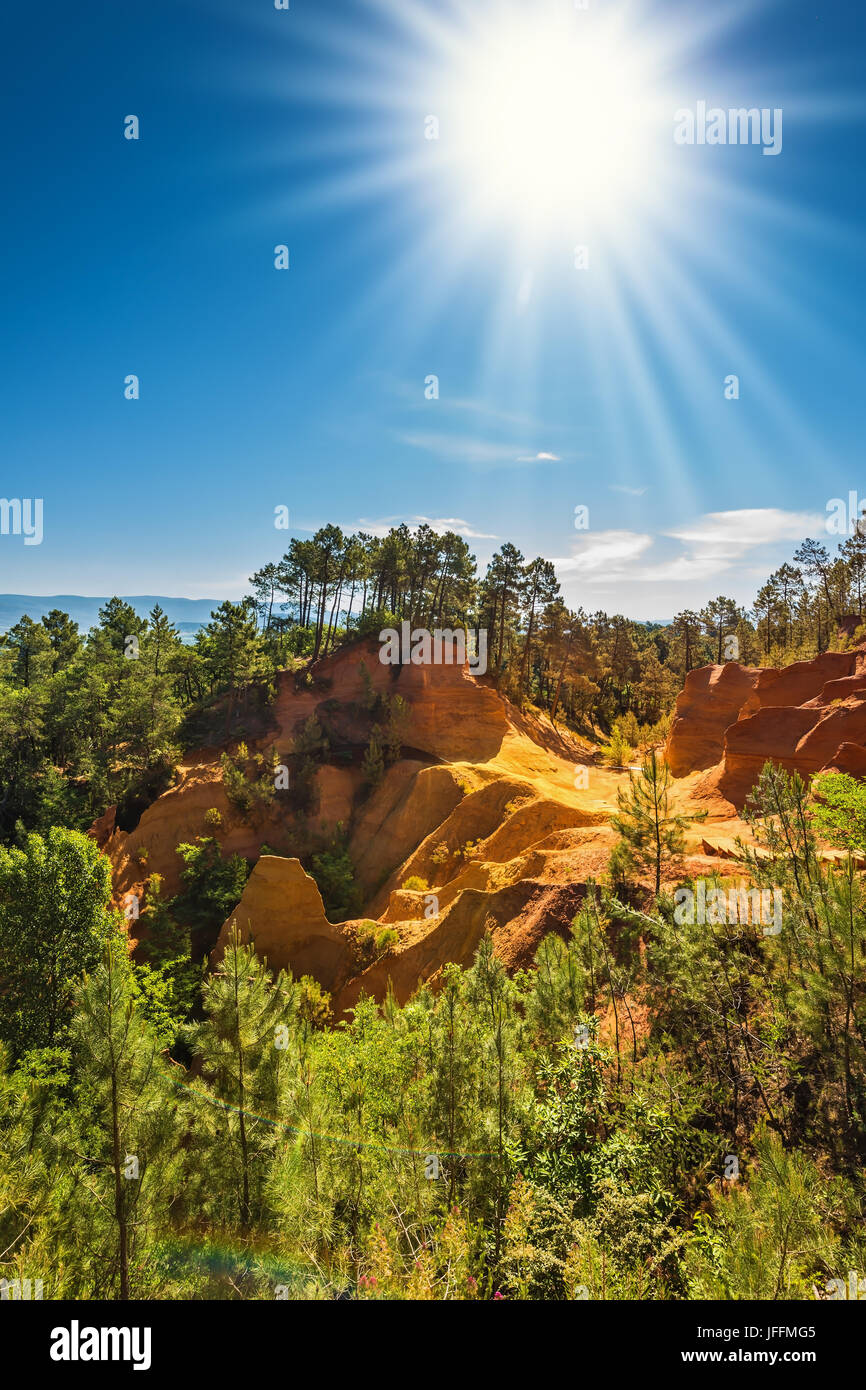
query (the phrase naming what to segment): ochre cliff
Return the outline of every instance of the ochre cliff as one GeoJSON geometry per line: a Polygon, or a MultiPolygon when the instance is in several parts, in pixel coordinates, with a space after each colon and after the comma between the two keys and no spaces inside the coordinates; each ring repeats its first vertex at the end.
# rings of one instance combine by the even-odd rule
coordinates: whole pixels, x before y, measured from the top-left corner
{"type": "Polygon", "coordinates": [[[807,777],[830,768],[862,775],[866,768],[866,649],[858,647],[846,652],[825,653],[813,660],[798,662],[782,669],[744,668],[735,663],[692,671],[680,696],[665,755],[675,776],[680,777],[698,770],[711,769],[697,791],[715,792],[737,807],[742,807],[767,760],[807,777]]]}
{"type": "MultiPolygon", "coordinates": [[[[296,804],[291,790],[260,814],[242,816],[226,794],[217,748],[186,758],[174,785],[151,805],[129,834],[117,829],[109,812],[93,828],[111,861],[117,900],[125,906],[134,894],[146,906],[148,876],[161,875],[165,897],[181,889],[179,844],[213,835],[224,855],[241,854],[253,867],[242,897],[223,925],[210,962],[218,966],[233,924],[274,967],[312,975],[332,994],[336,1013],[351,1007],[362,991],[383,999],[390,981],[398,998],[406,999],[421,981],[436,979],[447,961],[469,964],[485,931],[491,932],[496,951],[511,969],[530,963],[545,931],[567,932],[589,879],[604,873],[615,837],[608,821],[628,772],[596,765],[594,752],[535,712],[517,712],[489,683],[456,666],[386,667],[379,662],[376,642],[350,646],[317,665],[303,683],[285,673],[272,706],[272,728],[257,750],[276,749],[289,760],[306,721],[314,714],[330,740],[324,761],[316,768],[312,801],[296,804]],[[335,924],[327,920],[318,888],[303,866],[338,834],[349,851],[362,904],[361,917],[335,924]],[[377,694],[400,695],[408,708],[402,751],[372,793],[364,783],[362,760],[377,694]],[[371,941],[385,933],[382,959],[371,956],[371,941]]],[[[754,674],[722,671],[717,680],[719,708],[732,718],[755,686],[754,674]]],[[[719,870],[718,850],[692,834],[690,868],[696,873],[719,870]]],[[[722,834],[732,833],[728,806],[722,834]]],[[[146,934],[146,917],[132,935],[146,934]]]]}

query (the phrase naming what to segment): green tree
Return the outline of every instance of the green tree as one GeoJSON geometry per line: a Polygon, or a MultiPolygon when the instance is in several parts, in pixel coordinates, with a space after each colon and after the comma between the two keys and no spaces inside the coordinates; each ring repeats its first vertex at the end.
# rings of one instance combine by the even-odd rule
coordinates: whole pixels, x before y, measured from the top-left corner
{"type": "Polygon", "coordinates": [[[320,890],[328,919],[334,922],[344,921],[360,911],[361,897],[355,878],[355,868],[347,849],[341,839],[338,826],[338,835],[330,849],[313,856],[311,872],[320,890]]]}
{"type": "Polygon", "coordinates": [[[813,1298],[813,1285],[833,1271],[840,1243],[833,1224],[842,1222],[844,1210],[838,1183],[828,1182],[805,1153],[787,1153],[779,1138],[764,1130],[756,1142],[756,1163],[747,1183],[738,1183],[714,1188],[712,1217],[698,1219],[687,1262],[692,1297],[711,1300],[752,1299],[769,1301],[813,1298]]]}
{"type": "Polygon", "coordinates": [[[52,1047],[63,1041],[71,1016],[73,995],[82,973],[95,967],[115,923],[110,909],[111,883],[110,866],[93,841],[79,832],[54,827],[43,836],[35,832],[28,835],[22,848],[0,848],[0,1003],[0,1037],[8,1043],[15,1058],[28,1048],[52,1047]]]}
{"type": "Polygon", "coordinates": [[[197,1086],[191,1094],[194,1145],[202,1160],[202,1175],[210,1190],[208,1204],[222,1219],[237,1220],[244,1231],[261,1215],[269,1166],[279,1134],[274,1122],[278,1102],[281,1063],[285,1056],[291,1018],[291,988],[282,971],[275,980],[252,946],[242,945],[234,925],[221,962],[215,973],[206,981],[203,992],[204,1020],[192,1033],[192,1047],[201,1060],[202,1074],[212,1088],[210,1095],[197,1086]]]}
{"type": "Polygon", "coordinates": [[[506,660],[506,655],[518,622],[525,586],[524,556],[511,542],[506,542],[489,563],[482,593],[482,609],[484,620],[491,629],[490,643],[491,659],[499,675],[506,660]]]}
{"type": "Polygon", "coordinates": [[[171,1195],[170,1172],[176,1167],[179,1137],[175,1120],[177,1102],[160,1053],[166,1042],[146,1019],[137,999],[125,942],[117,937],[104,947],[102,963],[79,990],[71,1038],[76,1071],[75,1103],[58,1137],[62,1147],[78,1161],[65,1184],[60,1227],[81,1266],[77,1276],[80,1283],[89,1281],[96,1296],[132,1297],[137,1268],[143,1292],[147,1287],[148,1246],[160,1214],[166,1210],[171,1195]],[[82,1227],[88,1236],[81,1242],[82,1227]]]}
{"type": "Polygon", "coordinates": [[[257,630],[257,617],[255,599],[249,598],[239,603],[223,602],[212,615],[209,623],[197,635],[197,644],[203,659],[204,670],[210,682],[212,691],[226,691],[228,696],[226,703],[225,735],[227,739],[239,696],[246,698],[251,684],[265,672],[257,630]]]}
{"type": "Polygon", "coordinates": [[[866,853],[866,784],[848,774],[836,773],[825,773],[812,781],[812,813],[818,831],[836,846],[861,855],[866,853]]]}
{"type": "Polygon", "coordinates": [[[738,606],[734,600],[720,595],[708,603],[701,611],[700,617],[705,627],[707,635],[715,644],[715,659],[717,664],[722,664],[724,657],[724,643],[726,635],[735,633],[740,614],[738,606]]]}
{"type": "Polygon", "coordinates": [[[82,641],[77,624],[62,610],[52,609],[42,620],[42,625],[47,635],[51,650],[51,667],[53,675],[68,665],[81,649],[82,641]]]}
{"type": "Polygon", "coordinates": [[[251,869],[250,865],[241,855],[224,856],[217,841],[211,837],[198,837],[195,844],[181,843],[176,848],[183,861],[181,872],[182,891],[166,904],[168,911],[175,920],[198,936],[197,945],[209,949],[215,942],[217,933],[239,902],[251,869]]]}
{"type": "Polygon", "coordinates": [[[691,610],[683,610],[674,616],[672,627],[676,643],[677,661],[684,676],[700,661],[700,644],[702,632],[702,621],[699,614],[691,610]]]}
{"type": "Polygon", "coordinates": [[[146,620],[140,618],[132,606],[124,600],[114,596],[99,611],[99,626],[91,631],[90,637],[95,645],[99,644],[100,638],[104,638],[109,648],[115,655],[124,656],[130,648],[130,638],[140,638],[147,628],[146,620]]]}
{"type": "Polygon", "coordinates": [[[12,670],[13,679],[25,688],[29,688],[38,678],[40,666],[47,664],[47,657],[51,650],[51,644],[43,626],[25,615],[5,634],[5,643],[14,651],[14,660],[12,670]]]}
{"type": "Polygon", "coordinates": [[[524,586],[526,617],[526,629],[520,679],[520,691],[521,695],[527,691],[537,617],[538,612],[557,599],[560,587],[552,563],[541,558],[537,558],[527,566],[524,572],[524,586]]]}
{"type": "Polygon", "coordinates": [[[673,812],[670,803],[671,773],[654,748],[647,753],[637,774],[629,772],[629,787],[618,792],[618,814],[611,818],[611,825],[618,833],[630,859],[643,870],[649,869],[654,877],[656,894],[660,893],[663,862],[667,858],[680,856],[684,847],[684,832],[689,825],[706,817],[706,811],[688,815],[673,812]]]}

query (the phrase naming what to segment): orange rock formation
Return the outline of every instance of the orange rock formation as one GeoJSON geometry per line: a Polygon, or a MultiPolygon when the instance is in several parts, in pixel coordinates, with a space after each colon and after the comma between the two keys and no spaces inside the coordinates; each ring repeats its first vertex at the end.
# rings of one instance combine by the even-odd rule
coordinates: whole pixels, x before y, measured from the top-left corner
{"type": "MultiPolygon", "coordinates": [[[[218,963],[233,922],[273,967],[313,976],[333,995],[335,1012],[353,1006],[362,990],[382,999],[390,981],[399,999],[408,998],[420,981],[434,979],[447,961],[469,964],[484,932],[490,930],[498,954],[512,969],[530,962],[546,930],[566,931],[585,891],[586,878],[604,872],[615,837],[608,823],[627,773],[592,765],[587,779],[574,774],[593,760],[592,752],[536,714],[517,712],[489,683],[456,666],[387,667],[378,662],[375,641],[348,647],[317,665],[312,683],[298,684],[289,672],[282,677],[273,709],[273,730],[259,744],[289,756],[306,719],[315,714],[331,739],[331,760],[318,767],[313,813],[295,811],[290,794],[258,819],[243,819],[226,796],[217,749],[186,759],[173,786],[146,810],[134,830],[124,834],[107,815],[95,828],[111,861],[116,894],[121,904],[133,893],[146,900],[146,877],[159,873],[167,896],[180,888],[178,844],[214,834],[224,853],[239,853],[255,864],[242,898],[223,927],[211,960],[218,963]],[[363,919],[336,924],[327,921],[317,886],[300,862],[327,845],[341,826],[364,900],[363,919]],[[372,795],[364,789],[360,755],[369,737],[371,693],[400,694],[410,708],[403,757],[391,764],[372,795]],[[365,968],[358,950],[362,920],[398,935],[384,958],[365,968]],[[217,830],[205,813],[213,808],[221,814],[217,830]]],[[[740,677],[725,669],[714,684],[725,691],[724,717],[754,689],[754,672],[740,677]]],[[[695,873],[723,870],[719,850],[695,837],[691,867],[695,873]]],[[[731,808],[725,804],[723,835],[730,833],[731,808]]],[[[694,672],[689,695],[696,708],[695,683],[700,674],[694,672]]]]}
{"type": "Polygon", "coordinates": [[[736,663],[706,667],[690,672],[680,696],[665,755],[675,776],[680,777],[697,770],[712,769],[697,790],[709,796],[713,790],[735,806],[742,807],[767,760],[806,776],[831,768],[861,775],[866,771],[866,648],[858,647],[846,652],[825,653],[813,660],[798,662],[782,669],[745,668],[736,663]]]}

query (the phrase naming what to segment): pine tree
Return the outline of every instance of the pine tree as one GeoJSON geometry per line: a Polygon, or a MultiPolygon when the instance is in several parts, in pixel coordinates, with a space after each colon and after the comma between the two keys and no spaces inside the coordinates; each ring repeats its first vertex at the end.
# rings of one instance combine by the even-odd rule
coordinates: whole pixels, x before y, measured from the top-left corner
{"type": "Polygon", "coordinates": [[[52,609],[42,620],[42,625],[48,637],[52,655],[51,660],[51,668],[53,675],[69,664],[80,650],[82,645],[78,627],[66,613],[58,609],[52,609]]]}
{"type": "Polygon", "coordinates": [[[126,1301],[132,1296],[133,1269],[145,1267],[148,1242],[160,1213],[167,1210],[171,1194],[170,1173],[177,1162],[178,1142],[176,1119],[177,1104],[161,1053],[166,1041],[146,1018],[136,988],[125,939],[120,934],[106,944],[101,966],[86,980],[78,996],[71,1038],[76,1071],[75,1102],[58,1137],[61,1145],[77,1159],[59,1221],[72,1247],[81,1242],[80,1259],[90,1261],[89,1271],[80,1271],[83,1284],[126,1301]]]}
{"type": "Polygon", "coordinates": [[[688,825],[706,817],[706,811],[690,815],[672,813],[670,803],[671,774],[667,765],[652,748],[644,758],[639,773],[629,773],[629,787],[618,792],[618,814],[611,818],[611,825],[618,832],[631,860],[643,870],[650,868],[654,875],[656,895],[660,892],[662,868],[665,857],[675,857],[681,854],[684,846],[684,832],[688,825]]]}
{"type": "Polygon", "coordinates": [[[194,1143],[206,1152],[211,1199],[228,1219],[238,1219],[244,1231],[261,1212],[263,1188],[278,1132],[275,1123],[281,1061],[287,1048],[291,997],[288,978],[282,972],[274,979],[251,945],[242,945],[235,923],[219,969],[207,981],[202,992],[206,1019],[192,1032],[193,1051],[202,1059],[202,1073],[211,1086],[215,1106],[194,1098],[194,1143]]]}
{"type": "Polygon", "coordinates": [[[671,626],[677,649],[677,661],[681,666],[683,675],[687,675],[696,663],[696,659],[700,654],[701,626],[701,616],[692,610],[683,610],[675,615],[671,626]]]}
{"type": "Polygon", "coordinates": [[[73,991],[82,972],[95,967],[112,926],[109,905],[111,889],[110,866],[93,841],[77,831],[54,827],[44,837],[35,833],[28,835],[22,849],[0,847],[0,1032],[15,1056],[30,1048],[62,1044],[71,1014],[73,991]]]}
{"type": "Polygon", "coordinates": [[[501,960],[496,956],[491,936],[488,932],[482,939],[467,978],[467,1000],[478,1023],[480,1060],[478,1101],[482,1148],[492,1153],[486,1165],[492,1176],[492,1201],[494,1229],[494,1260],[499,1259],[505,1216],[507,1192],[513,1175],[510,1154],[520,1108],[523,1074],[519,1053],[519,1021],[516,1008],[516,990],[501,960]]]}

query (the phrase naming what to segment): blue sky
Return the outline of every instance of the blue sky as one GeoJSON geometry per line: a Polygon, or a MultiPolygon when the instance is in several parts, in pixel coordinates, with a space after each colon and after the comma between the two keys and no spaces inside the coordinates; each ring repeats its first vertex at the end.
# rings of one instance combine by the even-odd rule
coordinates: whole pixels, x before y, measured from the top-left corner
{"type": "Polygon", "coordinates": [[[585,14],[566,1],[446,0],[295,0],[287,13],[265,0],[149,0],[147,5],[47,3],[10,10],[0,106],[11,143],[3,164],[2,496],[45,499],[43,544],[0,535],[0,592],[160,593],[215,598],[239,596],[252,569],[280,555],[288,537],[273,527],[274,507],[287,505],[298,536],[328,521],[371,530],[422,518],[463,531],[482,563],[506,539],[555,561],[570,603],[657,618],[725,592],[748,604],[761,578],[822,524],[828,500],[866,486],[863,464],[864,177],[866,19],[859,3],[622,4],[593,0],[585,14]],[[614,78],[600,82],[577,155],[567,144],[551,170],[549,142],[508,154],[498,184],[467,136],[471,93],[484,92],[499,38],[514,33],[514,82],[526,95],[521,52],[546,38],[545,25],[573,25],[574,53],[603,52],[614,78]],[[752,146],[676,147],[673,111],[696,104],[783,109],[784,146],[776,158],[752,146]],[[632,94],[640,112],[641,170],[618,179],[603,159],[632,94]],[[591,200],[575,182],[587,148],[596,155],[591,200]],[[140,376],[140,400],[123,399],[126,374],[140,376]],[[289,245],[291,269],[274,269],[275,245],[289,245]],[[126,115],[140,117],[140,140],[123,139],[126,115]],[[574,530],[574,507],[589,507],[589,530],[574,530]],[[575,244],[589,245],[589,269],[575,269],[575,244]],[[438,142],[424,139],[429,114],[442,120],[438,142]],[[727,375],[740,376],[740,399],[725,399],[727,375]],[[439,399],[424,398],[429,375],[439,377],[439,399]]]}

